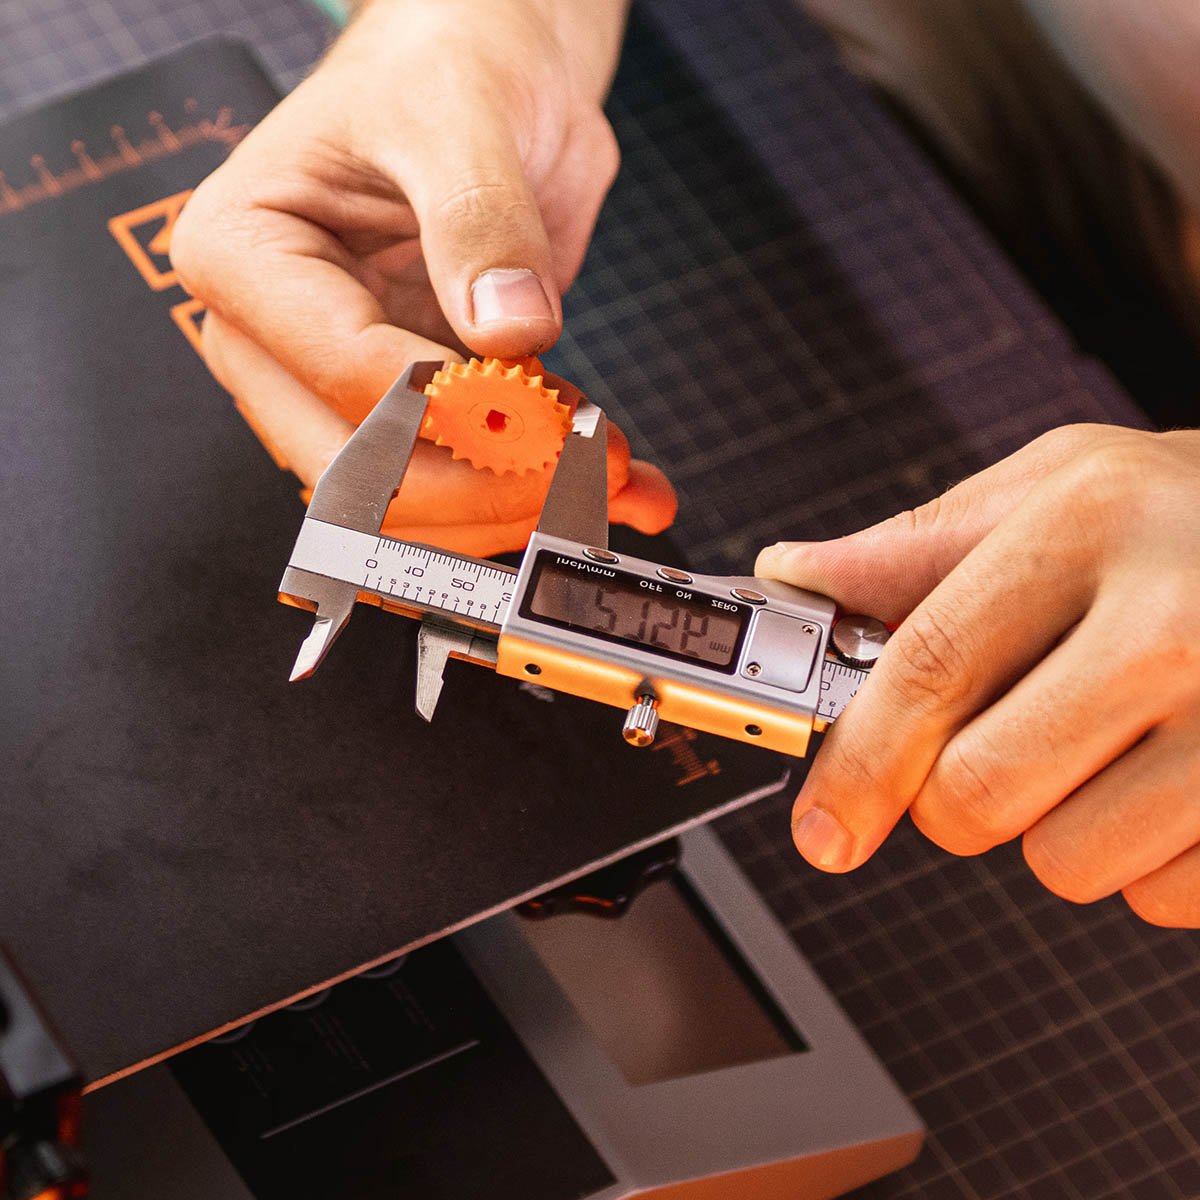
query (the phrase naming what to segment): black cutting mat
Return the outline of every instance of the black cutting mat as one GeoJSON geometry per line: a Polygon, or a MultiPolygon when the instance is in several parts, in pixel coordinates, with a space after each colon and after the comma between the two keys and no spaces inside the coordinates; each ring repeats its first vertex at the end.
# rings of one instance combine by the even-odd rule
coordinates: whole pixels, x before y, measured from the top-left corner
{"type": "MultiPolygon", "coordinates": [[[[758,545],[781,537],[839,534],[917,502],[1054,425],[1079,419],[1142,420],[1103,373],[1078,360],[1051,319],[861,88],[838,68],[826,43],[783,0],[726,7],[698,0],[655,0],[676,50],[642,17],[637,18],[612,109],[626,163],[569,312],[557,364],[619,417],[637,444],[664,464],[682,493],[680,535],[698,566],[744,569],[758,545]]],[[[869,1197],[1200,1197],[1200,936],[1146,927],[1114,900],[1075,909],[1041,890],[1011,846],[974,860],[952,860],[904,825],[869,865],[847,877],[822,877],[791,853],[785,802],[754,808],[720,825],[727,842],[931,1126],[930,1143],[915,1167],[861,1191],[869,1197]]],[[[6,112],[214,29],[240,30],[289,81],[325,42],[324,23],[293,0],[114,0],[101,4],[0,0],[0,109],[6,112]]]]}
{"type": "Polygon", "coordinates": [[[303,0],[27,0],[0,0],[0,119],[61,94],[73,92],[210,34],[224,33],[249,41],[282,87],[294,86],[333,38],[329,21],[303,0]]]}
{"type": "MultiPolygon", "coordinates": [[[[20,637],[5,644],[0,691],[0,924],[5,938],[94,1082],[344,974],[439,935],[733,802],[780,789],[785,763],[735,741],[659,737],[651,752],[634,752],[619,738],[620,713],[560,695],[552,706],[495,674],[453,665],[432,727],[412,710],[416,625],[364,605],[315,679],[292,687],[287,668],[312,617],[279,607],[273,597],[301,515],[293,477],[278,470],[183,337],[191,304],[162,266],[160,237],[181,194],[221,163],[229,143],[272,108],[278,96],[243,43],[216,36],[6,123],[0,129],[0,397],[0,611],[20,637]]],[[[669,547],[630,543],[622,529],[613,546],[645,556],[671,556],[669,547]]]]}

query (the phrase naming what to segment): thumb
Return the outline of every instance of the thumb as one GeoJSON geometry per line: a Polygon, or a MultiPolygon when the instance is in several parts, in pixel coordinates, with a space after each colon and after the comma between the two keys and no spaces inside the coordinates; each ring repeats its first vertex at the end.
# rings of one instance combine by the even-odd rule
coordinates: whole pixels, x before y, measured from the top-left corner
{"type": "Polygon", "coordinates": [[[951,503],[952,492],[936,500],[850,535],[825,542],[781,542],[763,549],[756,560],[755,575],[777,579],[832,597],[843,609],[875,616],[887,622],[901,622],[991,528],[984,505],[974,509],[951,503]]]}
{"type": "Polygon", "coordinates": [[[1101,426],[1078,425],[1059,428],[1031,442],[1017,452],[960,483],[932,501],[853,534],[824,542],[780,542],[759,552],[754,573],[828,595],[848,611],[871,615],[889,622],[900,622],[1046,476],[1062,466],[1081,450],[1113,437],[1112,430],[1101,426]]]}
{"type": "Polygon", "coordinates": [[[419,222],[421,246],[429,277],[445,316],[461,341],[477,354],[520,358],[535,354],[554,344],[561,330],[562,313],[548,237],[511,131],[497,120],[480,121],[480,113],[471,111],[468,137],[420,158],[420,175],[404,185],[419,222]]]}

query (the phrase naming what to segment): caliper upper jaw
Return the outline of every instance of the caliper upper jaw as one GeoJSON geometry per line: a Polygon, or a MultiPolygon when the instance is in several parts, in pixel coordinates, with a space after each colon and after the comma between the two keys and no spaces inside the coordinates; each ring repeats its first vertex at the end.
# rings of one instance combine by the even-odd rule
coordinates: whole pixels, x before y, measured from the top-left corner
{"type": "Polygon", "coordinates": [[[537,527],[539,533],[580,543],[597,548],[607,548],[609,527],[608,512],[607,421],[603,411],[581,395],[574,412],[573,430],[566,438],[545,500],[537,527]]]}
{"type": "Polygon", "coordinates": [[[445,363],[426,361],[412,364],[390,387],[323,472],[314,490],[306,516],[361,532],[379,533],[388,505],[401,484],[418,437],[428,401],[423,390],[445,363]]]}
{"type": "MultiPolygon", "coordinates": [[[[389,504],[401,484],[418,436],[428,400],[423,391],[443,362],[420,362],[412,364],[393,384],[330,463],[318,481],[305,517],[362,532],[379,533],[389,504]]],[[[316,612],[313,628],[302,644],[291,675],[292,681],[309,676],[316,669],[350,618],[359,591],[354,585],[288,565],[278,590],[281,601],[316,612]]]]}

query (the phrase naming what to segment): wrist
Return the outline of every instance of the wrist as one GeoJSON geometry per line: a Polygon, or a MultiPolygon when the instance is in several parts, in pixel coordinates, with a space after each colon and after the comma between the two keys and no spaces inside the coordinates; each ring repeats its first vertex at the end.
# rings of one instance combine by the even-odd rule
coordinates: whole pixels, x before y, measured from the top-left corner
{"type": "Polygon", "coordinates": [[[589,0],[585,4],[575,0],[533,0],[533,6],[541,11],[543,18],[554,31],[559,43],[567,54],[580,60],[585,70],[590,93],[601,103],[608,94],[620,54],[631,0],[589,0]]]}
{"type": "Polygon", "coordinates": [[[508,43],[514,52],[532,51],[527,38],[519,36],[519,31],[535,26],[558,46],[571,65],[574,86],[601,105],[609,90],[619,57],[630,0],[494,0],[334,0],[345,8],[352,26],[367,17],[437,26],[461,41],[464,31],[485,32],[502,51],[508,43]]]}

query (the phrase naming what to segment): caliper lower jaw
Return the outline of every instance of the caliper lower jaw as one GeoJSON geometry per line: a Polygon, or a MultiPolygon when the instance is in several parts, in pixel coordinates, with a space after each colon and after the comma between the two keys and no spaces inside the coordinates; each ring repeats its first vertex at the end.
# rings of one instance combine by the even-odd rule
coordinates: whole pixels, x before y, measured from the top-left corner
{"type": "Polygon", "coordinates": [[[290,681],[308,677],[316,670],[350,619],[359,591],[354,585],[289,566],[286,570],[279,588],[279,598],[283,603],[315,613],[317,618],[301,646],[290,676],[290,681]]]}

